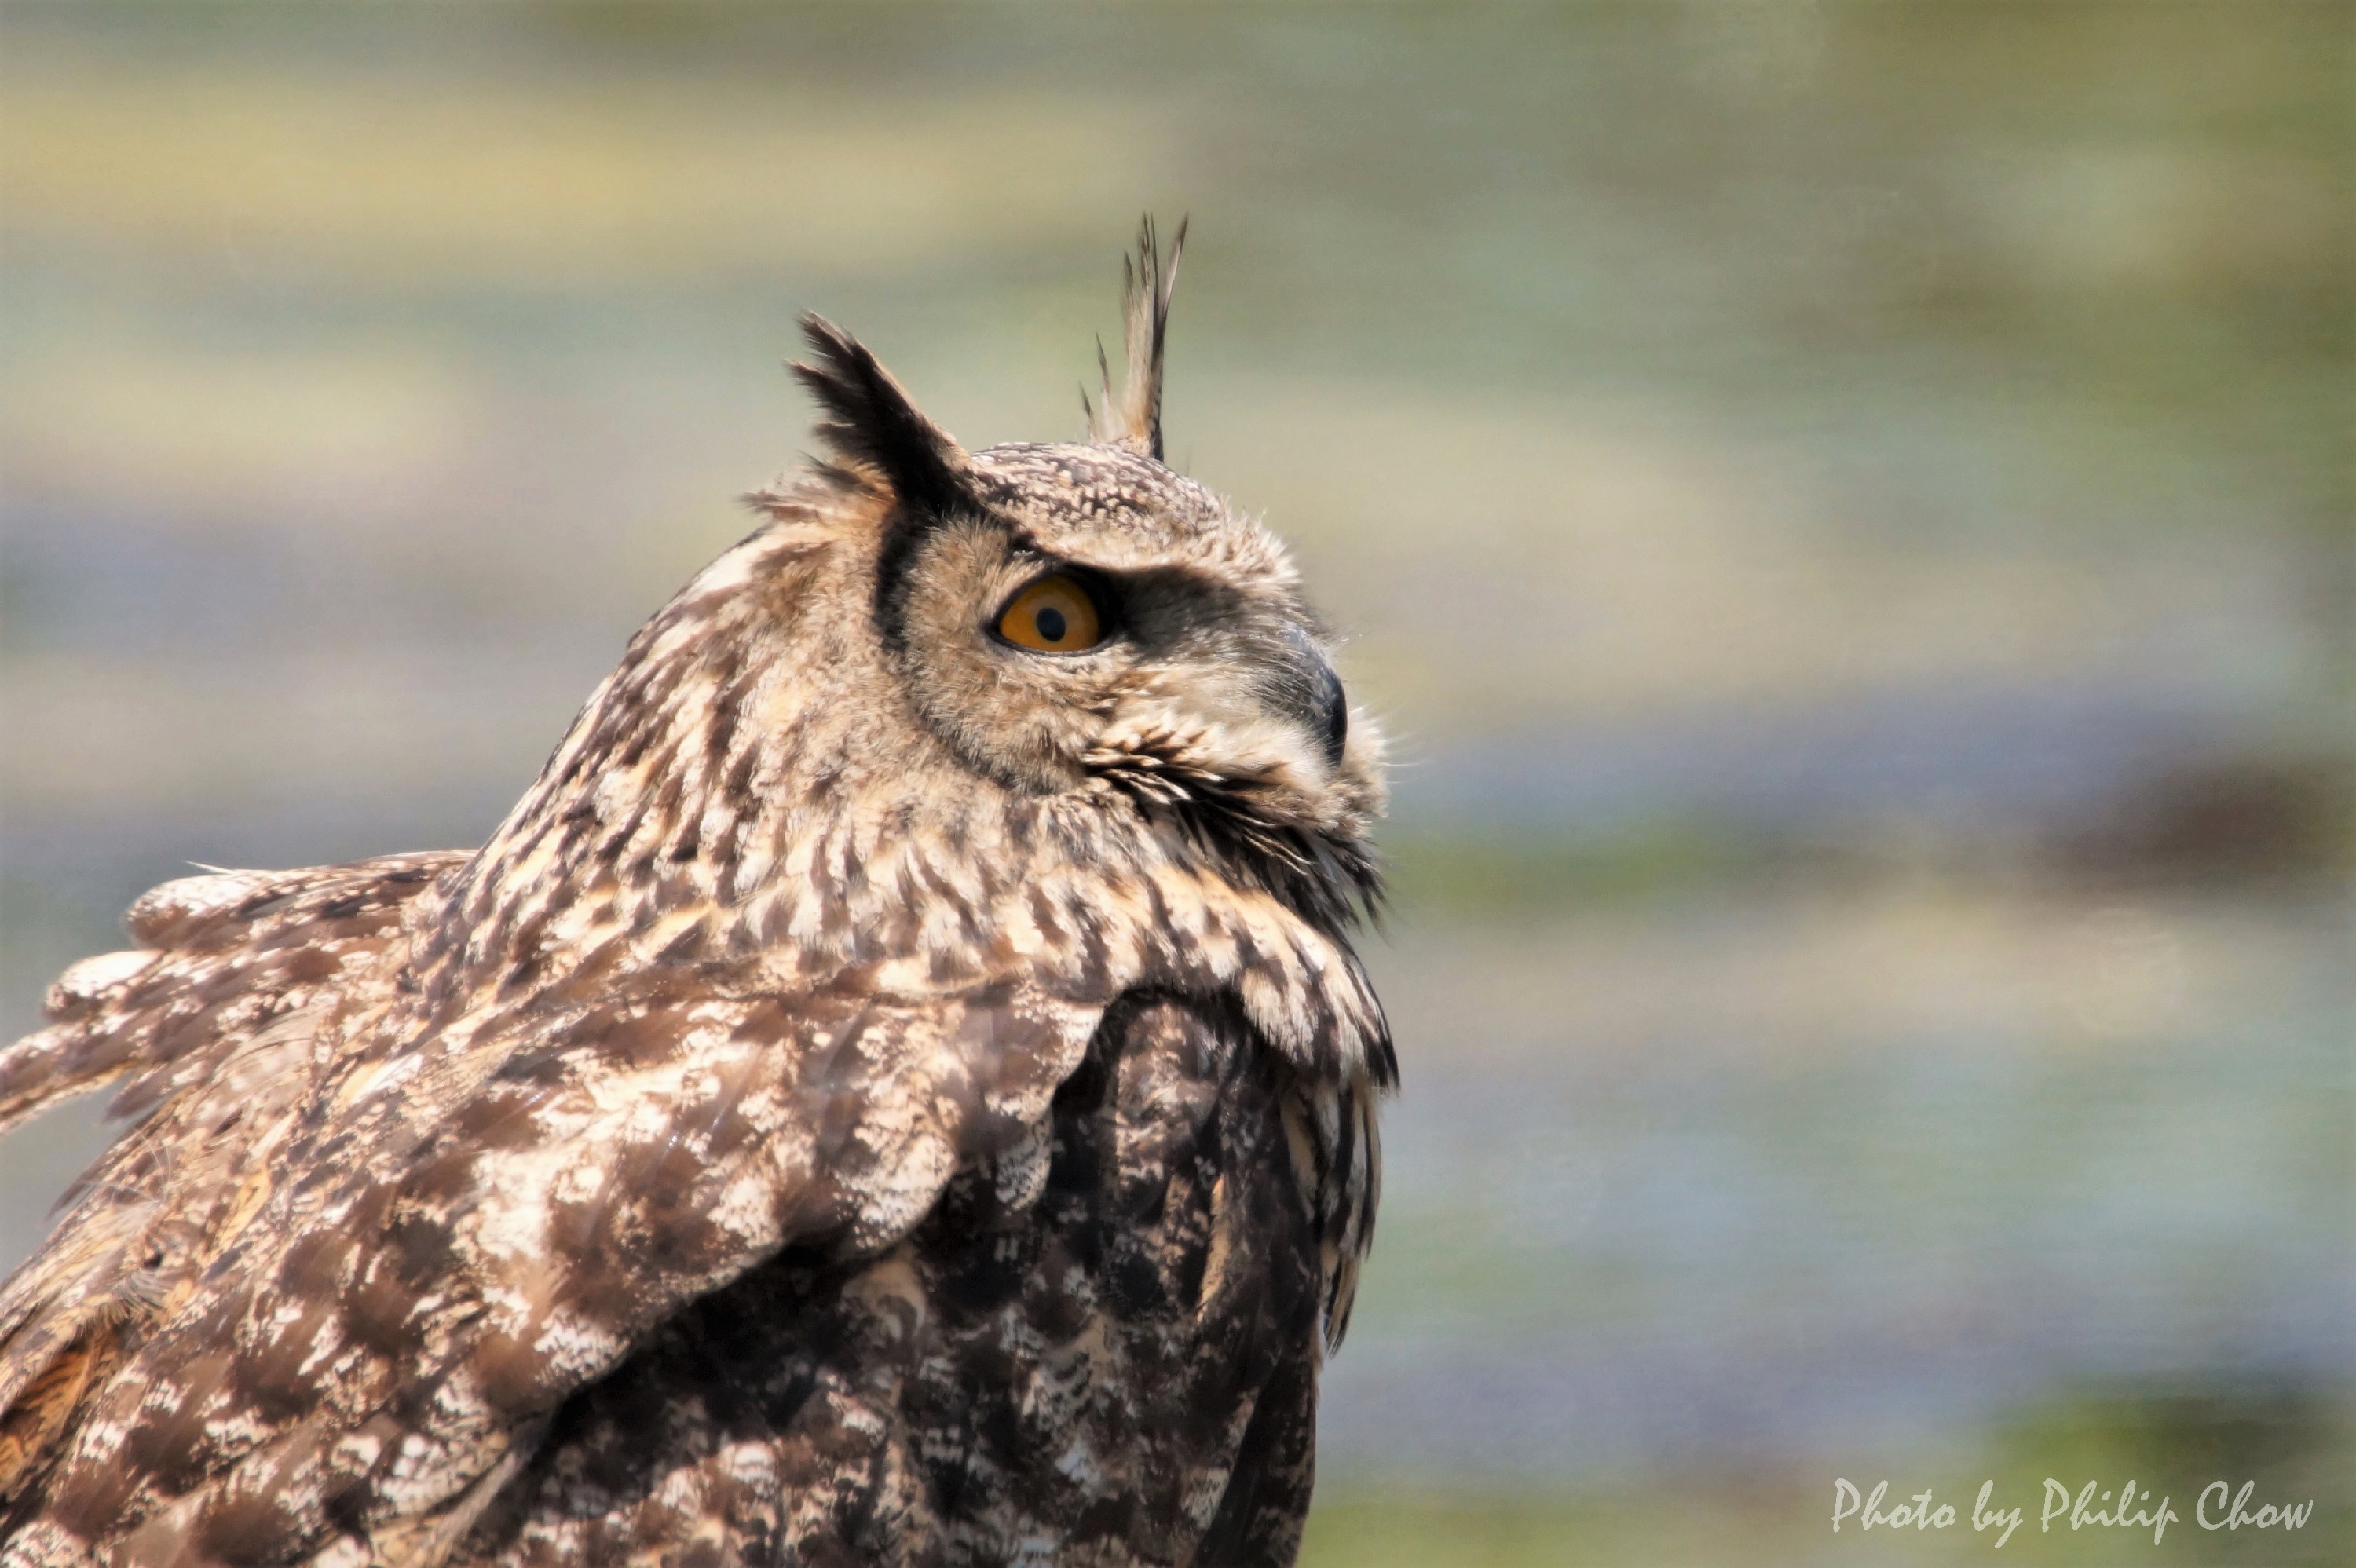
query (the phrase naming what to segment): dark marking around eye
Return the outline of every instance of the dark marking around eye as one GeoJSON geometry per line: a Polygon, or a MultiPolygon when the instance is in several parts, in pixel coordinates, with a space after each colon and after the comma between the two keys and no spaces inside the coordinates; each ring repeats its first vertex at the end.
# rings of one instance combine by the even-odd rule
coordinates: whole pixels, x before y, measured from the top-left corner
{"type": "Polygon", "coordinates": [[[1047,606],[1037,612],[1034,624],[1041,637],[1047,642],[1061,642],[1065,637],[1068,629],[1066,616],[1060,610],[1047,606]]]}

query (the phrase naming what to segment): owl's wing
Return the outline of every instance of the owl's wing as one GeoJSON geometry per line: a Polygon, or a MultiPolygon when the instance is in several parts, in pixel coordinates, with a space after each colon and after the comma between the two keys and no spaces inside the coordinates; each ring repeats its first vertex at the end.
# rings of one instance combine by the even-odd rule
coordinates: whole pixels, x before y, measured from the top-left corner
{"type": "Polygon", "coordinates": [[[70,967],[48,994],[48,1026],[0,1052],[0,1131],[72,1095],[119,1083],[114,1115],[141,1118],[85,1174],[48,1243],[0,1289],[0,1502],[16,1494],[38,1468],[73,1413],[192,1280],[252,1205],[254,1176],[266,1170],[314,1078],[313,1021],[381,986],[403,950],[402,909],[465,855],[425,853],[286,872],[230,872],[183,879],[156,888],[134,904],[125,923],[139,948],[86,960],[70,967]]]}
{"type": "Polygon", "coordinates": [[[1312,1481],[1323,1242],[1352,1222],[1331,1207],[1349,1190],[1344,1151],[1324,1148],[1320,1127],[1353,1125],[1319,1108],[1352,1093],[1292,1071],[1228,1005],[1144,991],[1108,1008],[1083,1063],[1058,1092],[1049,1134],[1014,1157],[963,1172],[915,1236],[872,1270],[845,1277],[798,1253],[749,1273],[678,1314],[623,1366],[569,1402],[559,1424],[466,1540],[465,1563],[680,1561],[701,1541],[753,1532],[766,1562],[917,1562],[946,1536],[972,1562],[1016,1558],[1022,1542],[1053,1539],[1067,1562],[1186,1562],[1244,1568],[1291,1563],[1312,1481]],[[1005,1484],[1023,1470],[1061,1477],[1049,1487],[1005,1484]]]}
{"type": "Polygon", "coordinates": [[[0,1051],[0,1133],[68,1098],[129,1078],[111,1115],[140,1115],[189,1083],[213,1075],[225,1051],[377,963],[400,933],[402,908],[443,873],[465,864],[467,853],[453,851],[389,856],[349,864],[276,872],[223,871],[166,882],[141,897],[125,914],[125,925],[138,947],[75,963],[51,987],[45,1001],[49,1025],[0,1051]]]}
{"type": "Polygon", "coordinates": [[[561,1017],[479,1015],[412,1040],[320,1091],[306,1132],[284,1153],[284,1189],[246,1227],[167,1323],[113,1370],[19,1539],[34,1555],[105,1543],[140,1562],[294,1561],[337,1546],[436,1558],[537,1442],[541,1423],[569,1394],[615,1368],[669,1315],[790,1243],[863,1252],[889,1244],[924,1215],[958,1165],[1009,1147],[1044,1120],[1055,1089],[1082,1057],[1098,1013],[1010,981],[897,995],[866,974],[783,1001],[705,966],[646,970],[561,1017]]]}

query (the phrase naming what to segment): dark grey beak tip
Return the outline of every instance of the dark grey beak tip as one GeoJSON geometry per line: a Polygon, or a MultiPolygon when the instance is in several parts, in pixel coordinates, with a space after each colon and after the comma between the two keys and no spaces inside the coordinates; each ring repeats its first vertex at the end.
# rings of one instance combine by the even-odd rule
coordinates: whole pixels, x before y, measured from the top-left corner
{"type": "Polygon", "coordinates": [[[1262,691],[1272,707],[1301,725],[1320,742],[1329,767],[1338,767],[1345,750],[1349,727],[1348,703],[1343,684],[1317,643],[1301,627],[1288,626],[1284,629],[1289,656],[1271,662],[1263,677],[1262,691]]]}
{"type": "Polygon", "coordinates": [[[1322,733],[1328,767],[1339,767],[1344,752],[1349,730],[1349,714],[1346,695],[1338,676],[1328,667],[1324,667],[1319,699],[1323,727],[1322,733]]]}

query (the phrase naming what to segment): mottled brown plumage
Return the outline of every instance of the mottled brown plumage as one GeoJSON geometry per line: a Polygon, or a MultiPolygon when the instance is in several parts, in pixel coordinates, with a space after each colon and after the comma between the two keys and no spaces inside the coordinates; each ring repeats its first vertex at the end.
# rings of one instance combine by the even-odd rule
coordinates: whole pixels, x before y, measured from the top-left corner
{"type": "Polygon", "coordinates": [[[830,460],[753,497],[765,526],[703,571],[640,632],[522,800],[483,848],[284,873],[223,872],[165,885],[131,911],[135,950],[76,965],[50,994],[50,1025],[0,1056],[0,1126],[109,1082],[132,1125],[80,1188],[50,1242],[0,1293],[0,1563],[1278,1563],[1291,1560],[1310,1493],[1320,1334],[1341,1334],[1376,1202],[1376,1096],[1395,1076],[1387,1030],[1346,933],[1376,887],[1367,832],[1382,804],[1377,741],[1344,707],[1320,629],[1276,540],[1160,460],[1159,372],[1170,293],[1149,229],[1130,289],[1130,381],[1092,411],[1091,444],[960,449],[839,328],[808,322],[830,460]],[[1006,632],[1015,596],[1053,577],[1104,641],[1040,652],[1006,632]]]}

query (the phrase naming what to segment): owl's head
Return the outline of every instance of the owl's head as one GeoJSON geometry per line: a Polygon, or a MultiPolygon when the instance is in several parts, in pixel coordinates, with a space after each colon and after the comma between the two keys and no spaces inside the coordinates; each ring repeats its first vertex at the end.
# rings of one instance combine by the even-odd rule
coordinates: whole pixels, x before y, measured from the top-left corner
{"type": "MultiPolygon", "coordinates": [[[[865,347],[821,318],[804,318],[814,359],[794,368],[828,414],[819,431],[833,453],[821,476],[840,492],[862,497],[873,549],[865,556],[873,643],[905,709],[980,789],[1036,796],[1091,795],[1104,809],[1133,814],[1330,926],[1373,899],[1378,882],[1367,834],[1384,802],[1380,740],[1367,718],[1353,709],[1332,661],[1333,636],[1308,604],[1284,548],[1263,526],[1162,462],[1160,404],[1163,340],[1183,229],[1164,265],[1148,224],[1128,279],[1128,372],[1117,391],[1108,377],[1085,443],[1013,444],[969,453],[926,416],[865,347]]],[[[784,517],[803,505],[805,492],[792,487],[754,498],[784,517]]]]}

